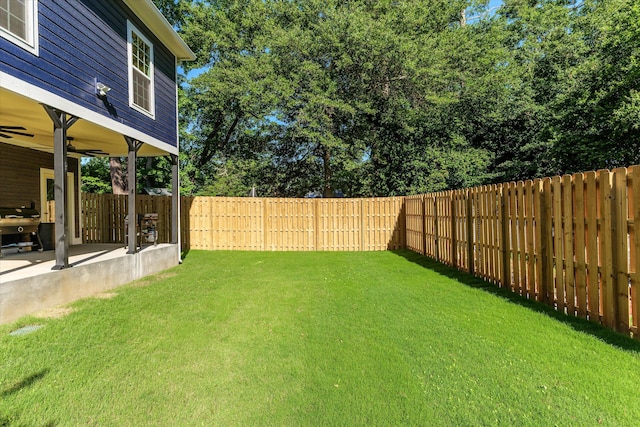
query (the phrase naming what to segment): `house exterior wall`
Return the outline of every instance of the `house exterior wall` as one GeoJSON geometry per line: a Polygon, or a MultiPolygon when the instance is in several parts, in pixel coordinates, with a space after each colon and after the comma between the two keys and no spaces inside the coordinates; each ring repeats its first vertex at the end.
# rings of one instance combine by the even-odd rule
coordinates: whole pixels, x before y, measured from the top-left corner
{"type": "MultiPolygon", "coordinates": [[[[54,163],[53,154],[8,144],[0,143],[0,158],[3,165],[12,165],[12,167],[0,167],[0,206],[7,207],[29,206],[31,201],[36,201],[36,208],[40,211],[41,202],[40,183],[40,168],[53,169],[54,163]]],[[[75,215],[75,222],[76,238],[80,237],[80,203],[77,192],[73,194],[69,193],[69,197],[74,197],[76,210],[75,215]]],[[[74,181],[78,183],[79,163],[78,159],[68,157],[68,171],[74,174],[74,181]]]]}
{"type": "Polygon", "coordinates": [[[52,93],[85,108],[137,130],[173,147],[177,147],[176,86],[176,59],[126,6],[121,0],[38,0],[38,37],[39,47],[37,55],[5,39],[0,37],[0,71],[52,93]],[[155,119],[129,107],[127,32],[128,19],[153,44],[155,119]],[[95,81],[99,81],[112,88],[105,101],[95,94],[95,81]]]}

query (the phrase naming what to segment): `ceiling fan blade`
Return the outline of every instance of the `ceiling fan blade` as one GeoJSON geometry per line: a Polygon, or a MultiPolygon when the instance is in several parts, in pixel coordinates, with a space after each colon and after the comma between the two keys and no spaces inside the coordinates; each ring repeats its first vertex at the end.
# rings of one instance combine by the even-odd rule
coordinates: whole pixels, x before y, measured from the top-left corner
{"type": "Polygon", "coordinates": [[[32,134],[8,130],[5,128],[1,128],[0,130],[4,133],[10,134],[21,135],[21,136],[34,137],[34,135],[32,134]]]}
{"type": "Polygon", "coordinates": [[[98,154],[105,155],[109,153],[106,153],[101,150],[98,150],[86,149],[84,150],[76,150],[76,152],[84,154],[98,154]]]}

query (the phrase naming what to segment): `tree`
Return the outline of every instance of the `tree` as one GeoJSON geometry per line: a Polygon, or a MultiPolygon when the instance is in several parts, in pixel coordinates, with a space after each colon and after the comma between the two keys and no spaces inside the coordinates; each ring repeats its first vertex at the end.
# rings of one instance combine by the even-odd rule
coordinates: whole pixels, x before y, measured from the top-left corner
{"type": "Polygon", "coordinates": [[[110,193],[112,192],[109,164],[109,160],[106,158],[93,157],[81,163],[82,187],[82,192],[99,194],[110,193]]]}
{"type": "Polygon", "coordinates": [[[624,166],[640,163],[640,49],[640,27],[640,4],[632,0],[588,1],[579,10],[576,17],[575,32],[581,34],[584,42],[584,53],[571,71],[571,77],[565,82],[566,88],[553,102],[554,118],[551,130],[558,169],[567,172],[624,166]]]}
{"type": "Polygon", "coordinates": [[[294,2],[284,2],[253,0],[193,4],[182,26],[183,34],[200,58],[194,66],[208,68],[185,86],[184,106],[188,117],[191,137],[183,146],[196,166],[192,180],[205,185],[220,167],[235,159],[254,159],[261,169],[262,184],[276,195],[299,195],[318,188],[328,197],[336,189],[348,188],[351,195],[394,193],[475,182],[484,174],[489,157],[481,147],[472,147],[467,138],[450,129],[451,121],[435,122],[431,117],[446,118],[451,104],[460,102],[458,76],[445,68],[450,61],[446,53],[461,31],[458,24],[463,10],[471,3],[466,1],[441,2],[348,2],[311,0],[294,2]],[[434,170],[434,166],[453,168],[459,161],[436,162],[436,155],[474,159],[456,171],[434,170]],[[406,175],[413,184],[405,185],[399,175],[398,161],[406,161],[408,155],[416,159],[405,164],[416,166],[418,170],[406,175]],[[437,184],[425,185],[431,174],[437,184]],[[433,125],[436,129],[422,125],[423,120],[433,125]],[[371,177],[363,178],[361,173],[371,173],[371,177]],[[467,147],[452,155],[463,144],[467,147]],[[434,178],[451,175],[450,179],[434,178]]]}
{"type": "Polygon", "coordinates": [[[638,5],[632,0],[506,0],[494,15],[487,12],[487,1],[445,0],[416,1],[224,0],[213,2],[156,0],[198,56],[197,62],[186,66],[199,69],[197,76],[183,81],[180,94],[183,182],[190,184],[193,194],[241,194],[256,185],[262,195],[299,196],[316,189],[330,197],[338,188],[350,196],[408,194],[634,163],[639,160],[638,29],[638,5]]]}

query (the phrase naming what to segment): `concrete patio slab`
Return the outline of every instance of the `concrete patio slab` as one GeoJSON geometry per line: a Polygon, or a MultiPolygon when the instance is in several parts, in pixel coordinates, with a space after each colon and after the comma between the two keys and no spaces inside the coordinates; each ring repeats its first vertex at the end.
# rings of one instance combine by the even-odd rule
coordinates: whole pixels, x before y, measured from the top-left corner
{"type": "Polygon", "coordinates": [[[69,258],[70,268],[54,271],[55,259],[55,251],[15,253],[5,253],[0,260],[0,323],[8,323],[22,316],[109,290],[145,276],[159,272],[179,264],[179,246],[171,244],[159,244],[155,246],[144,246],[137,254],[128,254],[122,244],[91,244],[71,246],[69,258]]]}

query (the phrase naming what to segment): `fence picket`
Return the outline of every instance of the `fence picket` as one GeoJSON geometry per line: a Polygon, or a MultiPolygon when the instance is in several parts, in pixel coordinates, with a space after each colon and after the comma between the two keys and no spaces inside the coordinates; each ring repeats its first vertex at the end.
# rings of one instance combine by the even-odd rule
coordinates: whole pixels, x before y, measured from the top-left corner
{"type": "Polygon", "coordinates": [[[558,309],[562,311],[566,308],[565,298],[564,277],[564,259],[562,221],[563,217],[562,212],[562,182],[561,177],[555,175],[552,180],[553,210],[552,208],[553,222],[553,259],[555,282],[555,292],[554,296],[558,309]]]}
{"type": "MultiPolygon", "coordinates": [[[[534,191],[534,181],[528,180],[525,184],[524,205],[523,203],[526,232],[526,260],[527,280],[526,282],[528,299],[541,298],[539,284],[536,287],[536,279],[539,283],[541,274],[541,263],[540,258],[536,259],[536,254],[540,252],[535,250],[534,239],[534,223],[535,213],[539,213],[541,208],[539,195],[540,189],[538,188],[541,183],[538,179],[535,182],[535,194],[534,191]]],[[[541,227],[537,224],[535,229],[536,243],[539,247],[541,227]]]]}
{"type": "Polygon", "coordinates": [[[544,296],[545,294],[542,289],[543,276],[542,257],[543,248],[542,243],[542,228],[541,219],[543,218],[542,207],[542,182],[539,178],[533,181],[533,216],[534,220],[533,224],[534,230],[534,256],[536,263],[536,270],[535,291],[536,301],[544,301],[544,296]]]}
{"type": "Polygon", "coordinates": [[[554,306],[555,302],[554,285],[554,256],[553,249],[552,194],[551,190],[552,180],[549,178],[543,178],[542,183],[541,205],[541,214],[540,221],[541,235],[539,248],[541,256],[541,274],[539,279],[540,293],[545,298],[540,301],[546,301],[549,305],[554,306]]]}
{"type": "Polygon", "coordinates": [[[578,173],[573,176],[574,183],[575,205],[575,255],[576,259],[575,270],[575,277],[577,309],[577,315],[583,318],[587,318],[587,311],[586,270],[586,254],[585,231],[585,198],[584,177],[582,173],[578,173]]]}
{"type": "Polygon", "coordinates": [[[614,282],[613,265],[612,228],[613,224],[612,211],[612,178],[611,173],[607,170],[598,170],[598,180],[600,195],[600,212],[601,216],[600,237],[600,254],[601,276],[601,290],[603,321],[606,326],[613,329],[616,323],[615,314],[615,305],[616,301],[614,289],[615,289],[614,282]]]}
{"type": "Polygon", "coordinates": [[[520,275],[520,293],[524,296],[529,295],[529,289],[526,271],[527,261],[527,255],[525,235],[526,229],[525,216],[526,210],[524,192],[525,192],[524,183],[520,180],[516,186],[518,213],[518,234],[517,238],[518,246],[518,260],[520,275]]]}
{"type": "Polygon", "coordinates": [[[589,319],[596,322],[600,322],[601,318],[600,288],[599,261],[599,253],[598,236],[599,232],[598,221],[598,209],[599,203],[597,179],[596,171],[585,172],[585,187],[587,206],[586,234],[587,240],[586,248],[587,252],[587,283],[588,313],[589,319]]]}
{"type": "Polygon", "coordinates": [[[521,253],[519,240],[521,225],[520,219],[521,205],[518,205],[518,197],[520,193],[519,188],[517,183],[510,183],[510,201],[511,223],[511,237],[512,259],[513,282],[512,283],[514,292],[523,295],[521,287],[520,270],[520,259],[521,253]]]}
{"type": "Polygon", "coordinates": [[[627,191],[627,172],[626,168],[618,168],[613,170],[613,192],[614,200],[615,224],[613,228],[614,234],[613,246],[614,244],[614,259],[613,266],[615,270],[615,298],[618,300],[614,303],[616,312],[615,317],[617,321],[615,327],[618,332],[629,334],[629,285],[628,262],[628,214],[627,191]]]}
{"type": "Polygon", "coordinates": [[[575,315],[575,288],[574,277],[575,273],[574,268],[574,243],[573,210],[573,184],[571,175],[564,175],[562,178],[562,193],[563,223],[564,253],[565,295],[567,313],[573,316],[575,315]]]}
{"type": "Polygon", "coordinates": [[[632,228],[630,249],[631,281],[631,298],[632,296],[631,309],[632,322],[634,333],[634,338],[639,339],[640,317],[640,286],[639,282],[640,268],[640,166],[634,166],[628,169],[631,180],[631,187],[629,199],[629,207],[633,217],[633,224],[632,228]]]}

